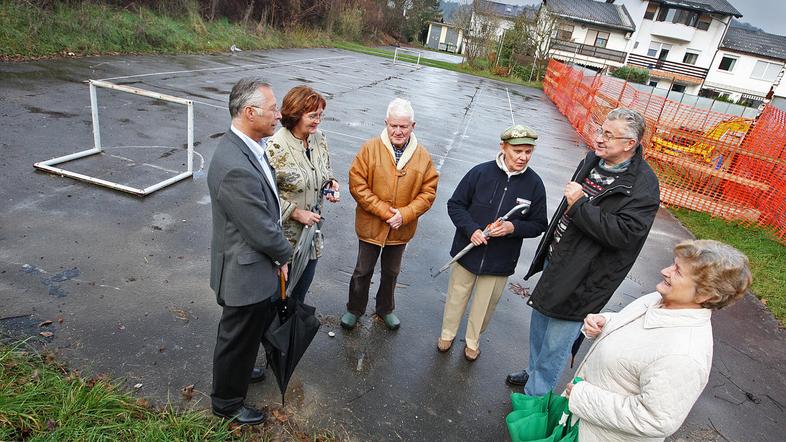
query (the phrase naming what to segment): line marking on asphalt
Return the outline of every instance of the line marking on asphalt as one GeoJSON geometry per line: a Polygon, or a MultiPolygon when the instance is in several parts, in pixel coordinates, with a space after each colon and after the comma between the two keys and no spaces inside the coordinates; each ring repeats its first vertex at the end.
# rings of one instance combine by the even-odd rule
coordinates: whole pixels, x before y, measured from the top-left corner
{"type": "Polygon", "coordinates": [[[288,61],[251,64],[232,66],[225,66],[221,67],[190,70],[171,71],[140,74],[99,79],[101,81],[106,81],[124,79],[147,77],[153,76],[177,74],[203,72],[250,68],[277,65],[289,65],[293,63],[308,62],[346,58],[350,58],[350,56],[334,56],[330,57],[311,58],[288,61]]]}
{"type": "Polygon", "coordinates": [[[507,95],[507,98],[509,105],[510,114],[512,122],[512,125],[515,125],[515,121],[513,112],[512,105],[510,97],[509,89],[506,86],[505,90],[507,95]]]}
{"type": "MultiPolygon", "coordinates": [[[[105,146],[101,148],[106,149],[169,149],[178,149],[173,146],[162,146],[154,145],[152,146],[105,146]]],[[[200,161],[200,165],[197,171],[204,169],[205,159],[203,155],[199,152],[194,149],[193,152],[197,157],[198,155],[200,161]]],[[[120,156],[116,155],[110,155],[112,156],[129,161],[134,162],[134,161],[125,157],[120,156]]],[[[143,165],[148,165],[152,167],[158,168],[158,166],[154,166],[146,163],[143,165]]],[[[182,173],[179,171],[171,171],[174,173],[182,173]]],[[[162,168],[162,170],[168,170],[163,168],[162,168]]]]}
{"type": "MultiPolygon", "coordinates": [[[[467,136],[467,131],[476,107],[476,104],[483,92],[485,85],[481,82],[480,86],[475,94],[469,104],[469,108],[462,122],[464,127],[459,140],[458,144],[455,148],[461,148],[463,141],[467,136]]],[[[454,136],[448,145],[444,156],[440,156],[440,160],[436,167],[437,171],[441,171],[441,168],[451,152],[454,148],[454,143],[456,138],[454,136]]],[[[458,130],[462,130],[460,126],[458,130]]]]}

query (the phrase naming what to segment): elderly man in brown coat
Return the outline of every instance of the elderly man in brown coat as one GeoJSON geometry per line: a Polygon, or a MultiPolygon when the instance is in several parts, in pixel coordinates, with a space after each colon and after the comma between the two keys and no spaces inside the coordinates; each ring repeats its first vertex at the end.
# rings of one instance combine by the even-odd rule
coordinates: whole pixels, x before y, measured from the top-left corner
{"type": "Polygon", "coordinates": [[[349,330],[355,327],[358,317],[364,314],[367,306],[370,284],[374,269],[381,253],[381,278],[376,297],[376,313],[390,330],[396,330],[400,325],[400,320],[392,313],[395,307],[394,291],[406,244],[415,234],[418,218],[430,209],[435,199],[439,176],[426,149],[418,143],[413,131],[415,126],[414,112],[409,101],[398,98],[389,103],[386,116],[386,127],[379,136],[365,142],[355,157],[349,172],[349,191],[357,202],[355,224],[359,245],[357,263],[350,282],[347,312],[341,318],[342,327],[349,330]]]}

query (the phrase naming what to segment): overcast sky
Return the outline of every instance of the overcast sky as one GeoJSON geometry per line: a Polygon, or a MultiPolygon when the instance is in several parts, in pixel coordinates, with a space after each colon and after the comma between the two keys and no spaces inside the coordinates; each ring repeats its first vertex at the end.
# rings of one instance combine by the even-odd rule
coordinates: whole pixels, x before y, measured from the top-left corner
{"type": "MultiPolygon", "coordinates": [[[[727,0],[731,4],[744,15],[739,21],[747,22],[768,32],[781,35],[786,35],[786,26],[783,25],[786,20],[786,0],[727,0]]],[[[538,4],[542,2],[536,0],[494,0],[501,3],[521,5],[524,4],[538,4]]],[[[462,3],[467,3],[472,0],[463,0],[462,3]]]]}

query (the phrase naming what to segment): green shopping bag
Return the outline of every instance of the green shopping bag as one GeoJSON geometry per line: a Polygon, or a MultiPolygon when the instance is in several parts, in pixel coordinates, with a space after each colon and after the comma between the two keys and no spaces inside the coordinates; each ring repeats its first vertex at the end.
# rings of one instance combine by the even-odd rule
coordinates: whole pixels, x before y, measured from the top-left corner
{"type": "MultiPolygon", "coordinates": [[[[513,411],[506,416],[506,422],[511,440],[515,442],[576,442],[578,438],[578,422],[571,426],[570,421],[571,414],[569,410],[568,398],[550,392],[542,396],[530,396],[519,393],[511,393],[511,399],[513,411]]],[[[573,383],[580,381],[577,377],[573,383]]]]}
{"type": "Polygon", "coordinates": [[[566,430],[564,436],[560,439],[556,439],[552,442],[578,442],[579,438],[578,437],[579,423],[578,421],[571,426],[568,420],[566,424],[565,429],[566,430]]]}

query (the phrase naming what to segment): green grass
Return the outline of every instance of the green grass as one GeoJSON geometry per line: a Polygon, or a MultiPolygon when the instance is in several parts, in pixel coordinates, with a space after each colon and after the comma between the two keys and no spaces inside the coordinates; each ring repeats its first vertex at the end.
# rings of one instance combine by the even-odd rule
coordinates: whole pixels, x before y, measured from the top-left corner
{"type": "Polygon", "coordinates": [[[98,378],[86,381],[51,362],[46,362],[34,352],[21,351],[22,343],[12,347],[0,346],[0,440],[58,441],[137,440],[161,441],[172,440],[224,441],[233,437],[232,430],[226,422],[207,417],[202,413],[195,412],[177,413],[170,406],[160,411],[149,408],[144,402],[124,392],[105,378],[98,378]]]}
{"type": "Polygon", "coordinates": [[[43,357],[28,340],[11,345],[0,344],[0,441],[156,441],[258,441],[287,440],[325,442],[351,439],[346,432],[324,429],[313,431],[304,429],[294,418],[278,419],[277,416],[287,416],[282,409],[273,410],[265,426],[241,426],[213,417],[206,411],[192,411],[178,412],[170,404],[158,410],[150,407],[145,399],[135,397],[105,376],[98,376],[88,380],[58,364],[51,353],[45,352],[43,357]]]}
{"type": "Polygon", "coordinates": [[[54,2],[52,10],[35,7],[29,3],[17,0],[0,0],[0,59],[20,59],[64,55],[71,52],[77,55],[88,55],[130,53],[184,53],[227,52],[232,44],[245,50],[290,47],[323,47],[332,45],[332,37],[319,30],[296,29],[285,32],[266,28],[256,28],[256,23],[246,27],[221,19],[206,22],[195,12],[184,11],[181,17],[172,17],[151,11],[143,7],[118,8],[104,4],[54,2]]]}
{"type": "MultiPolygon", "coordinates": [[[[512,76],[506,77],[495,75],[487,70],[473,68],[466,63],[458,64],[437,60],[431,59],[421,56],[420,64],[426,66],[434,67],[491,79],[535,88],[542,89],[542,82],[528,82],[512,76]]],[[[392,59],[395,53],[384,49],[369,47],[361,44],[350,42],[340,42],[334,43],[334,47],[341,49],[392,59]]],[[[417,63],[417,56],[410,53],[400,53],[397,58],[403,61],[413,63],[417,63]]]]}
{"type": "Polygon", "coordinates": [[[752,292],[763,301],[782,325],[786,326],[786,276],[786,247],[777,241],[772,234],[761,228],[743,226],[738,223],[730,223],[720,219],[712,218],[706,214],[683,209],[670,210],[684,226],[700,239],[712,239],[724,242],[737,248],[748,256],[753,276],[752,292]]]}

